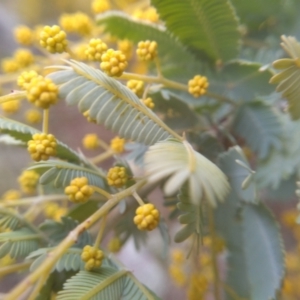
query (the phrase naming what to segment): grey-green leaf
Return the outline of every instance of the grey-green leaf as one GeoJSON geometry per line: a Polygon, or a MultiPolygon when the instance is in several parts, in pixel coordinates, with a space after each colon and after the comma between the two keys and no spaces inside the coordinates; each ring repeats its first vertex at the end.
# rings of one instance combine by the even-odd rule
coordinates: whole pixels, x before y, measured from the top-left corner
{"type": "Polygon", "coordinates": [[[146,107],[132,91],[113,78],[109,77],[99,70],[76,61],[68,62],[70,67],[61,71],[52,73],[48,76],[59,86],[59,93],[61,98],[65,98],[68,104],[73,105],[78,105],[79,109],[82,113],[88,111],[90,117],[99,124],[104,124],[105,127],[117,133],[124,138],[150,145],[167,138],[174,134],[170,130],[151,110],[146,107]]]}
{"type": "Polygon", "coordinates": [[[269,154],[272,148],[277,150],[281,150],[281,138],[283,133],[283,129],[279,117],[279,113],[269,106],[258,101],[242,105],[236,113],[235,118],[232,125],[233,130],[240,136],[245,139],[250,148],[256,153],[260,159],[266,158],[269,154]]]}

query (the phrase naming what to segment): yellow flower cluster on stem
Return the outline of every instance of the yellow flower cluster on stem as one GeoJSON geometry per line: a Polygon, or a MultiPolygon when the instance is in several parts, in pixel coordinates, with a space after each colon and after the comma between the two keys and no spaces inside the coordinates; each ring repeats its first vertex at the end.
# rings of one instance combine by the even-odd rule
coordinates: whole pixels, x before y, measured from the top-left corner
{"type": "Polygon", "coordinates": [[[150,231],[156,228],[158,224],[160,215],[158,210],[157,210],[153,204],[149,203],[138,207],[136,210],[136,215],[134,218],[134,222],[137,226],[139,230],[146,230],[150,231]]]}
{"type": "Polygon", "coordinates": [[[48,51],[48,52],[53,53],[61,53],[66,52],[68,44],[67,37],[65,31],[61,30],[61,28],[57,25],[55,25],[51,27],[46,25],[40,33],[40,45],[48,51]]]}
{"type": "Polygon", "coordinates": [[[104,254],[101,250],[91,246],[90,245],[86,245],[83,249],[81,256],[81,258],[85,263],[85,268],[87,271],[91,271],[94,268],[100,267],[102,263],[103,257],[104,259],[104,254]]]}
{"type": "Polygon", "coordinates": [[[85,202],[90,198],[94,191],[92,187],[90,185],[89,187],[88,179],[85,177],[80,177],[73,179],[70,183],[70,185],[65,188],[65,193],[73,203],[83,203],[85,202]]]}
{"type": "Polygon", "coordinates": [[[27,194],[31,194],[35,192],[38,184],[39,178],[40,177],[38,173],[32,170],[26,170],[21,173],[22,174],[18,177],[18,181],[20,185],[22,191],[27,194]]]}
{"type": "Polygon", "coordinates": [[[54,156],[56,155],[56,151],[57,143],[55,138],[52,134],[40,133],[42,134],[37,133],[32,136],[32,140],[28,140],[28,152],[30,153],[31,157],[34,161],[48,160],[50,156],[54,156]]]}
{"type": "Polygon", "coordinates": [[[128,176],[126,172],[126,169],[123,167],[115,166],[117,167],[110,168],[107,174],[107,181],[110,186],[114,186],[115,187],[120,188],[124,186],[128,180],[128,176]]]}
{"type": "Polygon", "coordinates": [[[100,66],[103,71],[109,76],[114,77],[120,77],[127,66],[128,62],[127,63],[126,57],[121,51],[112,49],[108,49],[101,57],[101,61],[100,66]]]}

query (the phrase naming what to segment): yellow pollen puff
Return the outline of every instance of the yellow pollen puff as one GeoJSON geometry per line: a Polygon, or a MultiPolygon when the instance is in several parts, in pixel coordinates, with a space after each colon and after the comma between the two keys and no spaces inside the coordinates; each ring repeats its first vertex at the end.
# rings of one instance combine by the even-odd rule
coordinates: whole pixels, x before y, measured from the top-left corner
{"type": "Polygon", "coordinates": [[[18,63],[20,68],[22,68],[26,67],[30,65],[34,62],[34,57],[31,51],[26,49],[19,49],[14,52],[14,58],[17,63],[18,63]]]}
{"type": "Polygon", "coordinates": [[[132,42],[126,39],[124,40],[119,40],[117,43],[118,50],[120,50],[125,55],[127,60],[130,60],[132,56],[133,52],[133,46],[132,42]]]}
{"type": "Polygon", "coordinates": [[[17,43],[22,44],[20,45],[28,46],[32,44],[34,40],[34,34],[32,30],[29,27],[23,25],[16,27],[14,30],[14,37],[17,43]]]}
{"type": "Polygon", "coordinates": [[[80,44],[76,46],[72,49],[74,53],[75,54],[77,59],[83,61],[87,59],[86,54],[86,48],[87,48],[86,44],[80,44]]]}
{"type": "Polygon", "coordinates": [[[70,185],[65,188],[65,194],[68,195],[69,199],[73,202],[78,203],[83,203],[87,201],[90,198],[94,191],[93,188],[88,185],[88,179],[85,177],[77,177],[71,181],[70,185]]]}
{"type": "Polygon", "coordinates": [[[108,0],[94,0],[91,4],[91,8],[93,13],[96,14],[102,13],[106,11],[111,9],[111,8],[110,4],[108,0]]]}
{"type": "Polygon", "coordinates": [[[65,31],[61,30],[59,26],[55,25],[51,27],[46,25],[40,33],[40,45],[48,51],[48,52],[53,53],[62,53],[66,51],[68,43],[67,38],[65,31]]]}
{"type": "Polygon", "coordinates": [[[96,123],[96,120],[91,118],[89,112],[90,111],[85,111],[83,114],[83,116],[87,118],[87,121],[92,123],[96,123]]]}
{"type": "Polygon", "coordinates": [[[188,81],[188,89],[189,93],[195,97],[199,97],[207,93],[207,89],[209,86],[209,84],[207,79],[205,76],[197,75],[192,79],[188,81]]]}
{"type": "Polygon", "coordinates": [[[139,97],[141,97],[144,91],[144,82],[139,80],[129,80],[126,85],[127,85],[127,87],[139,97]]]}
{"type": "Polygon", "coordinates": [[[28,85],[31,81],[34,78],[38,77],[38,75],[36,71],[32,70],[28,71],[25,71],[21,73],[17,80],[17,82],[18,86],[22,88],[22,89],[26,89],[28,85]]]}
{"type": "Polygon", "coordinates": [[[46,109],[50,107],[52,105],[56,104],[56,103],[58,99],[58,87],[53,83],[51,79],[45,78],[41,76],[36,76],[38,77],[33,77],[26,87],[27,94],[27,98],[29,102],[40,108],[46,109]]]}
{"type": "Polygon", "coordinates": [[[99,146],[99,139],[97,135],[98,134],[89,134],[85,135],[82,141],[83,145],[86,149],[97,149],[99,146]]]}
{"type": "Polygon", "coordinates": [[[159,16],[157,13],[156,9],[153,7],[149,7],[145,10],[138,9],[134,11],[132,16],[137,19],[147,21],[154,23],[158,23],[159,21],[159,16]]]}
{"type": "Polygon", "coordinates": [[[141,41],[138,43],[138,47],[136,51],[137,54],[139,58],[140,59],[144,61],[150,61],[154,59],[157,55],[157,44],[155,41],[151,41],[147,40],[145,41],[141,41]]]}
{"type": "Polygon", "coordinates": [[[32,140],[28,141],[27,145],[28,145],[27,149],[31,156],[31,157],[34,161],[47,160],[48,160],[50,156],[54,156],[56,155],[56,151],[57,143],[55,137],[51,134],[47,134],[43,133],[39,134],[37,133],[32,136],[32,140]]]}
{"type": "Polygon", "coordinates": [[[31,124],[35,124],[40,123],[42,119],[42,115],[41,112],[36,109],[28,109],[25,113],[25,118],[27,122],[31,124]]]}
{"type": "Polygon", "coordinates": [[[185,256],[183,251],[179,249],[174,249],[171,253],[171,257],[172,261],[176,264],[180,264],[180,265],[184,263],[186,261],[185,256]]]}
{"type": "Polygon", "coordinates": [[[158,224],[160,215],[158,210],[156,209],[154,205],[149,203],[150,204],[145,204],[141,206],[139,206],[136,210],[136,215],[133,220],[134,222],[137,226],[139,230],[146,230],[150,231],[156,228],[158,224]]]}
{"type": "Polygon", "coordinates": [[[185,274],[180,266],[171,264],[169,267],[169,273],[174,282],[175,282],[177,286],[182,287],[185,283],[187,279],[185,274]]]}
{"type": "Polygon", "coordinates": [[[124,152],[125,148],[125,139],[121,138],[117,136],[116,138],[115,136],[115,138],[111,140],[110,145],[111,149],[116,153],[120,153],[124,152]]]}
{"type": "Polygon", "coordinates": [[[20,104],[19,100],[12,100],[14,101],[5,102],[1,104],[1,107],[4,113],[8,114],[12,114],[16,112],[20,109],[20,104]]]}
{"type": "Polygon", "coordinates": [[[34,171],[32,170],[26,170],[21,173],[22,174],[18,177],[18,181],[20,185],[22,191],[27,194],[31,194],[35,192],[39,179],[40,175],[34,171]]]}
{"type": "Polygon", "coordinates": [[[101,69],[109,76],[113,76],[117,77],[121,76],[123,72],[127,66],[128,62],[127,63],[126,57],[122,52],[118,50],[116,51],[112,49],[108,49],[103,55],[102,53],[101,60],[102,61],[100,64],[101,69]]]}
{"type": "Polygon", "coordinates": [[[114,253],[118,252],[121,248],[122,244],[120,239],[119,237],[115,237],[111,239],[108,244],[108,249],[109,251],[114,253]]]}
{"type": "Polygon", "coordinates": [[[9,201],[16,200],[21,198],[21,194],[20,191],[12,189],[11,189],[7,191],[2,195],[2,199],[5,201],[9,201]]]}
{"type": "Polygon", "coordinates": [[[118,188],[123,187],[126,183],[128,179],[128,176],[124,167],[120,167],[116,166],[117,167],[110,168],[107,174],[107,181],[110,186],[113,186],[118,188]]]}
{"type": "Polygon", "coordinates": [[[91,39],[85,51],[86,58],[89,60],[93,61],[97,61],[101,62],[101,56],[106,52],[108,48],[106,44],[100,39],[91,39]]]}
{"type": "Polygon", "coordinates": [[[151,97],[148,97],[145,99],[141,101],[150,109],[152,109],[156,106],[155,105],[151,97]]]}
{"type": "Polygon", "coordinates": [[[18,63],[15,59],[11,58],[6,58],[1,61],[1,66],[3,73],[13,73],[19,70],[20,67],[18,63]]]}
{"type": "Polygon", "coordinates": [[[81,258],[86,264],[85,265],[85,269],[88,271],[92,270],[94,268],[100,267],[104,258],[104,253],[100,249],[96,249],[96,248],[89,245],[88,245],[84,247],[82,251],[81,258]]]}
{"type": "Polygon", "coordinates": [[[78,13],[70,14],[64,14],[60,16],[59,22],[60,26],[67,32],[74,33],[78,34],[82,36],[86,36],[90,34],[92,30],[93,26],[92,22],[88,15],[85,14],[80,12],[76,12],[78,13]]]}

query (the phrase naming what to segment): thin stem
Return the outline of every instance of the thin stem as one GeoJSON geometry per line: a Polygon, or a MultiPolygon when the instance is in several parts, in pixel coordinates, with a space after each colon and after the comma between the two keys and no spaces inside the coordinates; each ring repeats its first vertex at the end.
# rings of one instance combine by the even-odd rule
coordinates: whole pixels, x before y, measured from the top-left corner
{"type": "Polygon", "coordinates": [[[214,299],[217,300],[221,300],[220,296],[219,281],[220,283],[219,274],[217,263],[216,238],[215,225],[214,218],[213,209],[209,204],[207,205],[208,209],[209,227],[209,229],[212,243],[211,244],[211,252],[212,266],[214,278],[214,299]]]}
{"type": "Polygon", "coordinates": [[[34,205],[34,206],[40,203],[46,202],[59,201],[63,201],[68,200],[68,196],[64,195],[42,195],[34,197],[23,198],[19,200],[10,201],[10,202],[1,203],[0,208],[5,207],[25,206],[28,205],[34,205]]]}
{"type": "Polygon", "coordinates": [[[145,203],[144,202],[139,195],[135,192],[131,195],[137,200],[137,201],[140,206],[143,206],[145,203]]]}
{"type": "Polygon", "coordinates": [[[102,239],[106,223],[107,219],[107,215],[108,214],[104,215],[101,221],[101,222],[98,234],[95,242],[94,245],[95,248],[98,249],[102,239]]]}
{"type": "Polygon", "coordinates": [[[158,58],[159,57],[157,57],[156,56],[154,60],[157,71],[157,75],[159,78],[163,78],[161,67],[160,62],[158,58]]]}
{"type": "Polygon", "coordinates": [[[26,91],[14,91],[11,93],[0,97],[0,103],[3,103],[16,100],[21,100],[26,99],[26,93],[27,95],[26,91]]]}
{"type": "Polygon", "coordinates": [[[115,153],[112,149],[108,149],[107,151],[96,156],[97,157],[90,158],[90,161],[95,164],[97,164],[113,156],[115,153]]]}
{"type": "Polygon", "coordinates": [[[110,148],[110,147],[107,143],[100,139],[99,138],[98,144],[99,142],[99,146],[105,150],[109,150],[110,148]]]}
{"type": "Polygon", "coordinates": [[[44,109],[43,112],[43,133],[48,134],[49,128],[49,107],[48,109],[44,109]]]}
{"type": "Polygon", "coordinates": [[[218,101],[221,102],[225,102],[235,106],[238,106],[238,104],[232,100],[228,98],[221,95],[219,95],[208,91],[207,90],[206,95],[209,97],[213,98],[218,101]]]}
{"type": "Polygon", "coordinates": [[[112,195],[104,190],[96,186],[91,186],[94,190],[96,192],[102,195],[108,199],[112,197],[112,195]]]}
{"type": "Polygon", "coordinates": [[[29,294],[28,300],[35,300],[39,294],[46,281],[47,278],[44,274],[38,281],[36,285],[30,295],[29,294]]]}
{"type": "Polygon", "coordinates": [[[4,300],[13,300],[17,299],[23,294],[43,275],[50,273],[53,266],[66,251],[78,240],[78,236],[98,221],[102,217],[106,214],[114,207],[123,199],[131,195],[146,183],[145,179],[138,182],[134,185],[114,195],[98,210],[88,218],[71,231],[65,239],[51,252],[39,267],[38,267],[30,274],[17,285],[11,292],[7,294],[4,300]]]}
{"type": "Polygon", "coordinates": [[[21,271],[28,269],[32,263],[32,261],[24,262],[7,266],[4,267],[0,269],[0,277],[13,273],[21,271]]]}

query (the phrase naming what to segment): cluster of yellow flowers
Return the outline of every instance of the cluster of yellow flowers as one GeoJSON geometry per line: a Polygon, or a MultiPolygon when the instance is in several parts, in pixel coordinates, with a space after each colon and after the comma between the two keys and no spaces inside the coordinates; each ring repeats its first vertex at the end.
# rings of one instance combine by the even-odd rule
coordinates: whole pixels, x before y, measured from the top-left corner
{"type": "Polygon", "coordinates": [[[87,271],[91,271],[94,268],[100,267],[104,258],[104,254],[100,249],[96,249],[96,248],[89,245],[86,245],[83,249],[82,251],[81,258],[85,263],[85,268],[87,271]]]}

